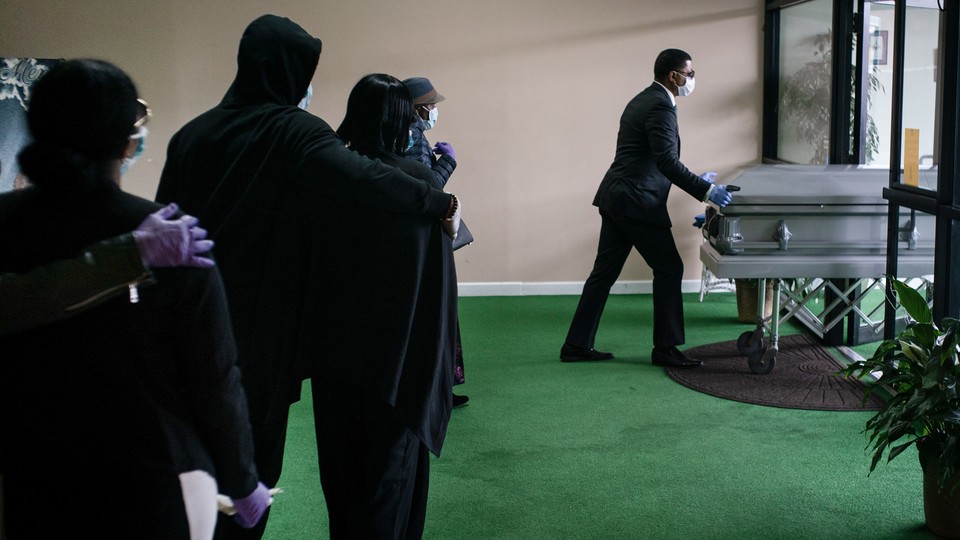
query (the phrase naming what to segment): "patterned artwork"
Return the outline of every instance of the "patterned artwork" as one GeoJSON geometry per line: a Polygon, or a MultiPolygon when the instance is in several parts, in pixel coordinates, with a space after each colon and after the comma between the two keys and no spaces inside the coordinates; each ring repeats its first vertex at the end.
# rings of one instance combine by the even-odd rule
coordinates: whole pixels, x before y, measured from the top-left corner
{"type": "Polygon", "coordinates": [[[0,193],[26,185],[26,179],[20,174],[16,159],[17,153],[30,141],[26,121],[26,111],[29,103],[32,85],[61,59],[12,58],[0,58],[0,193]]]}

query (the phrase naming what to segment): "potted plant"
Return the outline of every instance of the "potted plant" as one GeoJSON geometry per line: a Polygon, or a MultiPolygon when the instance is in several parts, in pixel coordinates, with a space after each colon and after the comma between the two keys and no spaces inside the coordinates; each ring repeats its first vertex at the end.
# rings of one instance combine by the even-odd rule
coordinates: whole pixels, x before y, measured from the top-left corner
{"type": "Polygon", "coordinates": [[[925,300],[918,292],[899,280],[891,279],[899,303],[913,320],[896,338],[882,341],[871,358],[850,364],[840,373],[865,381],[865,399],[875,392],[890,392],[881,408],[866,424],[864,432],[869,434],[868,448],[872,450],[871,473],[884,456],[890,461],[916,443],[924,476],[924,512],[928,528],[936,534],[948,538],[960,538],[960,440],[960,398],[958,394],[960,337],[960,321],[949,317],[936,324],[925,300]]]}

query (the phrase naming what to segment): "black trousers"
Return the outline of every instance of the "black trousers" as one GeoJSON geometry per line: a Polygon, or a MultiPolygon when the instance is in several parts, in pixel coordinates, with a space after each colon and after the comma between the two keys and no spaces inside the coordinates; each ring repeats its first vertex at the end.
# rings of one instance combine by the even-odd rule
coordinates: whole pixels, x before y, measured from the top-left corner
{"type": "MultiPolygon", "coordinates": [[[[328,510],[331,539],[360,539],[421,538],[424,527],[429,476],[429,453],[416,436],[404,426],[387,405],[361,398],[362,392],[321,383],[314,377],[312,385],[313,402],[321,482],[328,510]]],[[[249,401],[258,472],[262,482],[270,487],[276,486],[281,473],[289,411],[287,396],[259,395],[249,401]]],[[[216,540],[257,540],[263,536],[270,508],[257,525],[249,529],[240,528],[232,517],[220,514],[215,535],[216,540]]],[[[260,391],[257,385],[249,385],[254,393],[260,391]]]]}
{"type": "Polygon", "coordinates": [[[402,423],[391,407],[376,400],[365,398],[359,389],[332,387],[314,379],[313,389],[315,422],[321,482],[328,510],[330,539],[388,540],[393,539],[421,539],[424,530],[429,477],[429,453],[416,435],[402,423]]]}
{"type": "Polygon", "coordinates": [[[600,210],[602,221],[597,253],[593,269],[585,284],[566,339],[569,344],[586,348],[593,348],[600,320],[611,288],[616,281],[632,248],[636,249],[653,272],[653,341],[654,347],[669,347],[685,343],[682,292],[683,263],[675,244],[670,228],[655,226],[600,210]]]}

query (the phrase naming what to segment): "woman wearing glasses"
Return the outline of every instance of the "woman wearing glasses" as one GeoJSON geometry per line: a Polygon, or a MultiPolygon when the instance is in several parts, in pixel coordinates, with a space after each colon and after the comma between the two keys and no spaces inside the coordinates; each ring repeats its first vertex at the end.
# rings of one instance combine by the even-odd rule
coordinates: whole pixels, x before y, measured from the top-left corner
{"type": "MultiPolygon", "coordinates": [[[[127,293],[67,319],[0,338],[0,411],[0,466],[8,538],[65,538],[87,533],[102,538],[202,538],[212,536],[218,491],[234,499],[238,520],[249,526],[258,520],[271,500],[253,465],[249,426],[222,285],[216,268],[155,268],[156,284],[142,289],[131,283],[127,293]]],[[[111,64],[94,60],[70,60],[57,65],[35,85],[27,118],[33,141],[18,155],[21,166],[32,186],[0,196],[0,273],[21,273],[35,267],[82,254],[86,246],[134,229],[161,206],[119,190],[122,161],[133,157],[142,141],[147,114],[128,76],[111,64]]]]}

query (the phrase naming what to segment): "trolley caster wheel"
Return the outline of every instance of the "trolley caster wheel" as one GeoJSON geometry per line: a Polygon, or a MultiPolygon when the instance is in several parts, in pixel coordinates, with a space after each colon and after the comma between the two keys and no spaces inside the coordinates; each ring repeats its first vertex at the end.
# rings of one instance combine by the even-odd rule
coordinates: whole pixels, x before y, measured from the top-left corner
{"type": "Polygon", "coordinates": [[[775,366],[778,349],[770,348],[765,350],[758,350],[751,353],[748,361],[750,369],[753,373],[762,375],[769,374],[775,366]]]}
{"type": "Polygon", "coordinates": [[[762,330],[746,331],[737,338],[737,347],[741,354],[748,357],[756,351],[762,351],[764,348],[764,342],[762,332],[762,330]]]}

